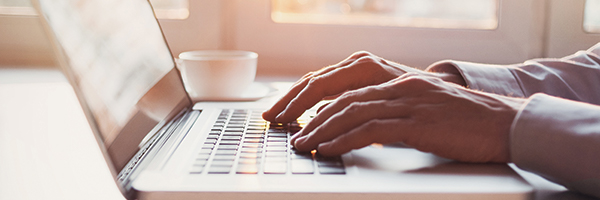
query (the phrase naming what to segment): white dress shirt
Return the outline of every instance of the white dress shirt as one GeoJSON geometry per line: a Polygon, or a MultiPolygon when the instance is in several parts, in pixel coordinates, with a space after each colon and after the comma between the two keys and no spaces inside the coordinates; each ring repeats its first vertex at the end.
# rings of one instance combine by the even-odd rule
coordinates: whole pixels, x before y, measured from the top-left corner
{"type": "Polygon", "coordinates": [[[512,162],[522,169],[533,172],[547,179],[560,184],[572,190],[595,196],[600,198],[600,43],[586,51],[581,51],[569,56],[558,59],[533,59],[520,64],[501,66],[455,61],[443,61],[434,64],[427,69],[434,71],[438,68],[452,66],[456,67],[463,76],[469,88],[483,91],[511,96],[528,98],[527,102],[519,111],[512,124],[510,136],[510,153],[512,162]]]}

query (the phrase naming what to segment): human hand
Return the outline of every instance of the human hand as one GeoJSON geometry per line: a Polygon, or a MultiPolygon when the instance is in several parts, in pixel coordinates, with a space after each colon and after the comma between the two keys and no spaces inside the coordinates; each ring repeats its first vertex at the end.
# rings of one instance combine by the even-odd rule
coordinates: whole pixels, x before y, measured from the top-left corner
{"type": "Polygon", "coordinates": [[[339,63],[305,75],[297,82],[293,86],[290,91],[268,110],[263,113],[263,119],[274,122],[290,122],[296,119],[305,111],[310,108],[323,99],[330,96],[336,96],[346,91],[360,88],[371,85],[375,85],[389,81],[407,72],[421,73],[422,71],[395,63],[384,59],[365,51],[361,51],[353,54],[349,57],[339,63]]]}
{"type": "Polygon", "coordinates": [[[439,156],[466,162],[509,162],[508,136],[512,122],[525,99],[513,98],[470,90],[455,84],[445,82],[438,78],[411,74],[406,75],[380,85],[371,86],[347,92],[327,106],[299,132],[293,136],[291,141],[298,150],[307,151],[315,149],[322,155],[338,155],[376,143],[389,143],[402,142],[421,151],[434,153],[439,156]]]}

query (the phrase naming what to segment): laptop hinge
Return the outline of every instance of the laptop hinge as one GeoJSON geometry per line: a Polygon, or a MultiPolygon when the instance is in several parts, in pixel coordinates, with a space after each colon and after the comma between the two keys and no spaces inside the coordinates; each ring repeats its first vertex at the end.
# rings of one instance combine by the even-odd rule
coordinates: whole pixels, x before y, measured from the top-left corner
{"type": "MultiPolygon", "coordinates": [[[[190,108],[186,108],[176,115],[172,120],[153,132],[147,133],[152,136],[147,139],[147,140],[140,148],[136,154],[132,157],[124,168],[120,172],[117,177],[117,182],[127,191],[126,197],[129,199],[133,198],[135,194],[131,187],[131,182],[135,177],[149,162],[145,162],[154,157],[158,149],[161,149],[166,142],[174,135],[174,133],[182,131],[183,125],[191,121],[195,121],[201,111],[195,110],[191,110],[190,108]]],[[[188,129],[192,126],[184,126],[188,129]]]]}

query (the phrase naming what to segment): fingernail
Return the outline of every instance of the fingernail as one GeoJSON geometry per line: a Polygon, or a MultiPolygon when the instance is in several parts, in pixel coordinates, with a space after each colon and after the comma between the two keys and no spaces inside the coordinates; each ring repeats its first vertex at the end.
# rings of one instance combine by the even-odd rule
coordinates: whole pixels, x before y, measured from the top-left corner
{"type": "Polygon", "coordinates": [[[330,143],[331,142],[324,142],[326,143],[322,143],[317,146],[317,150],[318,152],[327,151],[327,148],[330,143]]]}
{"type": "Polygon", "coordinates": [[[282,119],[283,112],[279,114],[275,117],[275,121],[280,122],[281,122],[281,117],[282,119]]]}
{"type": "Polygon", "coordinates": [[[300,133],[301,131],[297,133],[291,136],[293,137],[290,138],[290,142],[293,144],[297,138],[301,135],[300,133]]]}
{"type": "Polygon", "coordinates": [[[302,145],[304,143],[308,136],[303,136],[297,139],[296,140],[294,144],[294,146],[302,145]]]}

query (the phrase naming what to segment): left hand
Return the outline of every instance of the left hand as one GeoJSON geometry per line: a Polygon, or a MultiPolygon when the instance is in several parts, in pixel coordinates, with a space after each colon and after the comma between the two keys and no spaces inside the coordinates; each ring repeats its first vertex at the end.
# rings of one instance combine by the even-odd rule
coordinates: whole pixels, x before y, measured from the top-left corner
{"type": "Polygon", "coordinates": [[[470,90],[456,84],[445,82],[438,78],[412,74],[406,74],[392,81],[347,92],[327,106],[302,130],[292,137],[292,143],[298,150],[309,151],[315,148],[322,155],[338,155],[376,143],[389,143],[402,142],[421,151],[430,152],[439,156],[466,162],[510,162],[508,136],[512,122],[525,99],[513,98],[470,90]]]}

